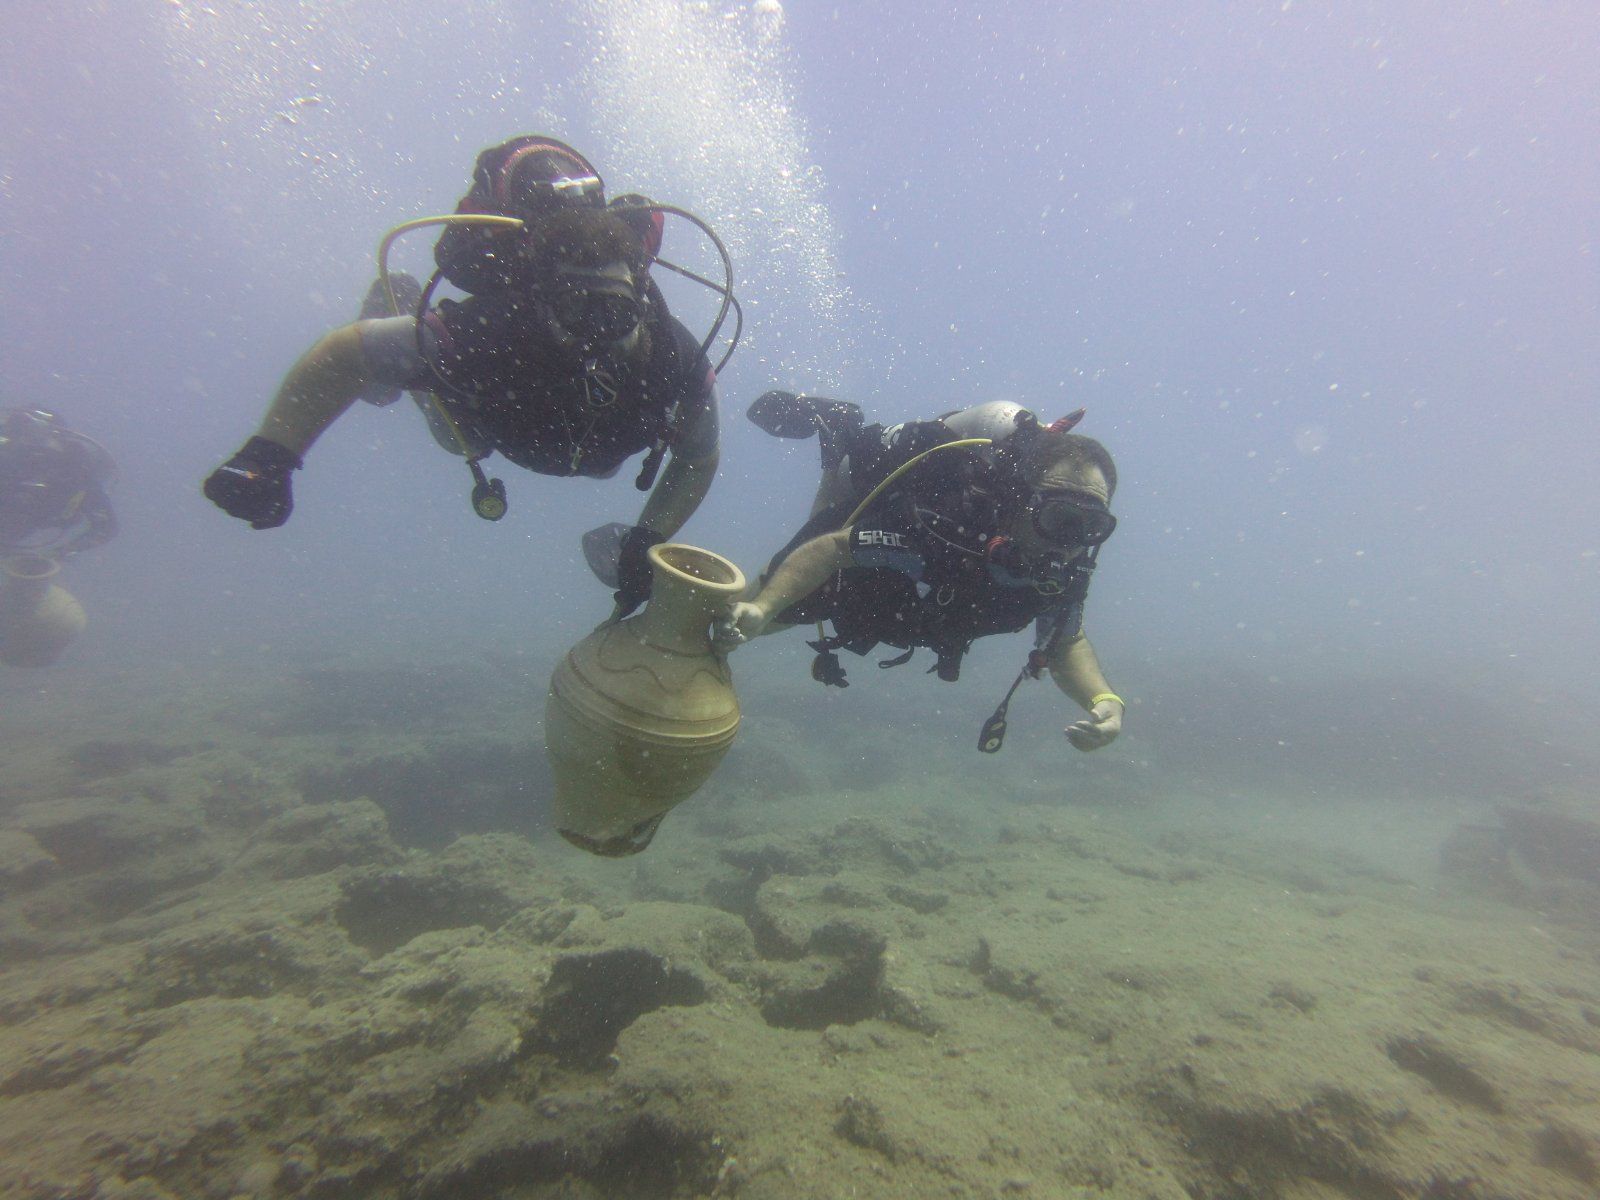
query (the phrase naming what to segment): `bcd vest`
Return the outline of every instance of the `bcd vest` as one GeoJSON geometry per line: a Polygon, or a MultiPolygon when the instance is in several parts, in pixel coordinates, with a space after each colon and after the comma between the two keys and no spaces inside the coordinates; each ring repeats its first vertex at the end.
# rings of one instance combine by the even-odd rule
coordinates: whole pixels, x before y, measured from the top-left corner
{"type": "Polygon", "coordinates": [[[643,325],[646,343],[637,359],[589,374],[571,356],[551,346],[538,306],[501,293],[441,302],[429,323],[438,337],[437,373],[452,386],[445,396],[453,417],[459,416],[473,439],[528,470],[551,475],[609,476],[628,458],[669,437],[679,401],[696,394],[693,365],[700,357],[698,344],[682,325],[654,304],[643,325]]]}
{"type": "MultiPolygon", "coordinates": [[[[1047,612],[1085,600],[1093,566],[1078,562],[1069,564],[1060,580],[1044,589],[1033,586],[1009,586],[996,579],[982,550],[988,535],[980,532],[949,542],[944,550],[926,555],[921,582],[894,568],[851,566],[780,616],[784,622],[832,621],[836,632],[813,646],[822,652],[840,648],[864,655],[880,642],[909,652],[921,646],[932,650],[938,658],[935,670],[944,681],[957,679],[962,658],[975,640],[986,635],[1021,631],[1047,612]]],[[[973,529],[970,500],[948,496],[944,502],[921,510],[928,521],[940,523],[943,508],[973,529]]]]}

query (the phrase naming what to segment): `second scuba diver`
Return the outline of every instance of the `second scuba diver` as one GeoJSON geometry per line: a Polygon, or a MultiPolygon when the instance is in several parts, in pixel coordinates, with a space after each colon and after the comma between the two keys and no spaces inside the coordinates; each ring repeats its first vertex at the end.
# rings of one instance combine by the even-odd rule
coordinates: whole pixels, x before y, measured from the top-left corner
{"type": "Polygon", "coordinates": [[[923,646],[933,651],[940,680],[956,681],[963,656],[976,638],[1035,626],[1034,652],[978,738],[981,751],[996,752],[1004,739],[1007,704],[1022,679],[1048,672],[1061,691],[1089,714],[1064,730],[1080,751],[1106,746],[1120,734],[1125,703],[1111,690],[1083,628],[1083,611],[1097,555],[1117,524],[1108,507],[1116,486],[1115,464],[1099,441],[1069,432],[1082,411],[1045,427],[1021,405],[994,401],[927,421],[865,426],[858,405],[770,391],[751,406],[750,418],[776,437],[821,437],[824,474],[809,520],[772,562],[754,598],[736,605],[715,636],[723,651],[773,629],[817,622],[813,676],[827,685],[849,686],[837,650],[865,654],[880,642],[905,651],[879,666],[901,665],[923,646]]]}
{"type": "Polygon", "coordinates": [[[42,409],[0,408],[0,664],[40,668],[53,664],[84,625],[83,607],[58,585],[61,564],[78,553],[103,545],[115,536],[119,527],[105,488],[116,472],[111,456],[96,441],[64,424],[56,415],[42,409]]]}
{"type": "MultiPolygon", "coordinates": [[[[282,526],[292,511],[291,477],[316,439],[359,398],[385,404],[407,389],[421,404],[437,441],[465,458],[474,475],[473,508],[486,519],[499,519],[506,507],[503,483],[485,477],[479,461],[497,451],[518,465],[541,474],[610,478],[635,453],[648,453],[636,485],[650,494],[632,526],[620,526],[615,569],[617,612],[626,614],[649,597],[648,548],[673,536],[704,499],[718,465],[718,424],[714,372],[705,355],[722,321],[703,342],[671,315],[649,271],[660,250],[663,214],[683,216],[722,244],[690,213],[633,196],[605,201],[602,182],[587,158],[556,140],[530,134],[480,153],[471,189],[434,247],[438,272],[425,290],[404,275],[383,276],[363,307],[363,319],[327,333],[290,369],[254,436],[203,484],[207,498],[257,530],[282,526]],[[440,278],[469,293],[464,299],[429,303],[440,278]]],[[[732,291],[673,267],[720,292],[726,314],[732,291]]]]}

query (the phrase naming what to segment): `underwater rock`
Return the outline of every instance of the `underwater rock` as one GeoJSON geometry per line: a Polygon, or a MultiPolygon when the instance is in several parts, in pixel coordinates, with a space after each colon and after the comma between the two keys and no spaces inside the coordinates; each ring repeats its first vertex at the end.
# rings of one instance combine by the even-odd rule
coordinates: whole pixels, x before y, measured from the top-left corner
{"type": "Polygon", "coordinates": [[[1532,891],[1513,869],[1504,830],[1497,826],[1463,822],[1443,840],[1439,850],[1439,870],[1442,875],[1479,894],[1485,894],[1509,903],[1520,904],[1528,902],[1532,891]]]}
{"type": "Polygon", "coordinates": [[[884,1020],[924,1035],[937,1034],[946,1027],[947,1021],[934,997],[935,990],[927,965],[919,958],[888,951],[883,954],[879,985],[880,1014],[884,1020]]]}
{"type": "Polygon", "coordinates": [[[390,838],[384,810],[365,799],[322,805],[303,805],[274,817],[253,833],[249,847],[231,868],[242,874],[285,880],[324,872],[347,866],[392,865],[403,860],[405,852],[390,838]]]}
{"type": "Polygon", "coordinates": [[[1480,1071],[1466,1062],[1464,1058],[1426,1034],[1391,1037],[1385,1047],[1388,1057],[1397,1066],[1424,1079],[1442,1094],[1490,1113],[1499,1114],[1505,1109],[1497,1090],[1480,1071]]]}
{"type": "Polygon", "coordinates": [[[353,942],[377,957],[397,949],[421,934],[436,930],[476,927],[495,928],[520,907],[514,899],[494,883],[463,878],[446,872],[400,870],[370,874],[346,881],[334,916],[353,942]]]}
{"type": "Polygon", "coordinates": [[[47,878],[60,867],[55,857],[43,848],[33,836],[21,830],[0,830],[0,898],[25,889],[47,878]]]}
{"type": "Polygon", "coordinates": [[[602,1092],[544,1102],[535,1121],[526,1107],[507,1099],[492,1100],[482,1105],[446,1153],[430,1163],[408,1192],[418,1200],[439,1200],[519,1194],[525,1190],[529,1196],[630,1197],[722,1196],[735,1194],[720,1187],[731,1161],[718,1139],[707,1130],[667,1111],[650,1096],[639,1096],[635,1105],[619,1106],[602,1092]]]}
{"type": "Polygon", "coordinates": [[[1151,1097],[1184,1131],[1187,1151],[1228,1183],[1227,1192],[1199,1191],[1200,1195],[1275,1196],[1288,1194],[1285,1184],[1308,1177],[1345,1196],[1399,1197],[1418,1194],[1390,1178],[1382,1169],[1387,1121],[1361,1098],[1339,1088],[1321,1087],[1296,1100],[1267,1094],[1239,1095],[1196,1084],[1190,1075],[1155,1088],[1151,1097]]]}
{"type": "Polygon", "coordinates": [[[48,1013],[27,1025],[8,1046],[6,1058],[0,1069],[0,1097],[51,1091],[64,1088],[106,1065],[123,1062],[162,1030],[159,1023],[151,1019],[83,1021],[78,1013],[48,1013]]]}
{"type": "Polygon", "coordinates": [[[141,797],[71,797],[31,803],[16,809],[10,823],[17,829],[32,836],[67,872],[84,873],[119,867],[133,861],[147,860],[174,845],[192,844],[203,823],[203,814],[187,805],[159,804],[141,797]]]}
{"type": "Polygon", "coordinates": [[[125,773],[142,766],[163,766],[181,757],[194,753],[197,747],[184,744],[177,745],[151,740],[117,740],[93,739],[78,743],[70,749],[67,756],[83,779],[96,779],[125,773]]]}
{"type": "Polygon", "coordinates": [[[1284,1005],[1303,1014],[1309,1014],[1317,1007],[1317,997],[1311,992],[1295,983],[1288,981],[1277,981],[1268,990],[1268,999],[1284,1005]]]}
{"type": "Polygon", "coordinates": [[[943,909],[949,902],[950,898],[947,893],[921,889],[896,884],[888,887],[885,892],[890,899],[922,915],[930,915],[943,909]]]}
{"type": "Polygon", "coordinates": [[[839,1106],[839,1115],[834,1125],[834,1132],[849,1143],[881,1155],[891,1163],[897,1163],[905,1156],[902,1147],[890,1132],[880,1108],[871,1100],[853,1094],[845,1096],[839,1106]]]}
{"type": "Polygon", "coordinates": [[[1585,1185],[1593,1185],[1600,1181],[1600,1139],[1564,1123],[1549,1121],[1542,1125],[1536,1136],[1537,1157],[1543,1165],[1564,1172],[1585,1185]]]}
{"type": "Polygon", "coordinates": [[[929,832],[910,827],[898,827],[867,818],[852,817],[838,824],[820,839],[820,847],[826,861],[876,865],[887,864],[907,873],[948,868],[961,861],[961,855],[929,832]]]}
{"type": "Polygon", "coordinates": [[[296,778],[306,801],[318,804],[365,799],[377,804],[387,815],[390,835],[403,846],[440,850],[463,836],[518,832],[531,836],[547,826],[552,780],[543,752],[520,739],[436,732],[410,740],[397,752],[389,741],[379,741],[380,749],[302,767],[296,778]]]}
{"type": "Polygon", "coordinates": [[[884,1013],[883,981],[885,940],[881,934],[857,921],[840,918],[813,929],[806,942],[804,958],[794,962],[768,962],[759,973],[762,1017],[768,1024],[783,1028],[820,1030],[832,1025],[850,1025],[884,1013]]]}
{"type": "Polygon", "coordinates": [[[1590,884],[1600,884],[1600,823],[1553,811],[1523,807],[1507,807],[1499,810],[1506,843],[1527,865],[1537,871],[1562,875],[1590,884]]]}
{"type": "Polygon", "coordinates": [[[706,1000],[706,986],[697,976],[642,948],[616,948],[592,954],[569,954],[557,960],[541,992],[537,1019],[523,1039],[527,1051],[547,1053],[570,1065],[594,1068],[612,1052],[622,1031],[645,1013],[667,1006],[691,1006],[706,1000]]]}
{"type": "MultiPolygon", "coordinates": [[[[139,997],[134,1003],[135,1008],[162,1009],[201,998],[267,998],[285,990],[305,994],[330,982],[338,959],[338,940],[319,929],[308,930],[264,915],[242,926],[236,923],[237,914],[228,914],[209,922],[186,925],[150,940],[134,986],[139,997]]],[[[346,972],[355,964],[345,961],[346,972]]]]}
{"type": "Polygon", "coordinates": [[[717,855],[722,861],[747,873],[759,882],[775,875],[801,876],[832,873],[838,868],[828,865],[817,847],[809,842],[768,836],[754,838],[720,848],[717,855]]]}

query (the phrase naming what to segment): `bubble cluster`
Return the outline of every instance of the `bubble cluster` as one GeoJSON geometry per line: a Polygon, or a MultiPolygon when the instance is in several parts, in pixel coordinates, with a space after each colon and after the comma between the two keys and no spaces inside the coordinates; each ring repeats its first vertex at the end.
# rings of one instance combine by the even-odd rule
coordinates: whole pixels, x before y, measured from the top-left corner
{"type": "Polygon", "coordinates": [[[852,321],[860,314],[839,273],[833,218],[825,203],[822,170],[808,158],[806,126],[797,112],[784,35],[784,11],[778,0],[723,6],[674,0],[582,0],[577,15],[592,48],[585,82],[597,133],[608,142],[604,153],[613,192],[620,181],[696,210],[716,227],[736,261],[738,293],[746,305],[746,352],[762,360],[762,374],[810,388],[834,387],[850,354],[852,321]]]}

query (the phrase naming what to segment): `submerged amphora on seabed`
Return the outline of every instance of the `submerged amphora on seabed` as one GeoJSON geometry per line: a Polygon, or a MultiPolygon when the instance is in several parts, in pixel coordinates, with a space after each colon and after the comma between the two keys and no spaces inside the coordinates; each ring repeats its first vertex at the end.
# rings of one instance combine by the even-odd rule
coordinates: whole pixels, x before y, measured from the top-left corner
{"type": "Polygon", "coordinates": [[[77,600],[54,580],[60,569],[59,563],[45,555],[23,553],[0,560],[0,663],[20,667],[44,667],[53,664],[86,625],[86,614],[77,600]]]}
{"type": "Polygon", "coordinates": [[[555,775],[555,823],[560,833],[575,845],[601,855],[620,856],[645,850],[666,812],[699,789],[720,762],[738,730],[740,712],[726,658],[712,651],[710,623],[744,593],[745,578],[733,563],[707,550],[669,542],[648,551],[653,570],[652,598],[641,614],[597,629],[567,653],[552,675],[544,721],[547,753],[555,775]]]}

